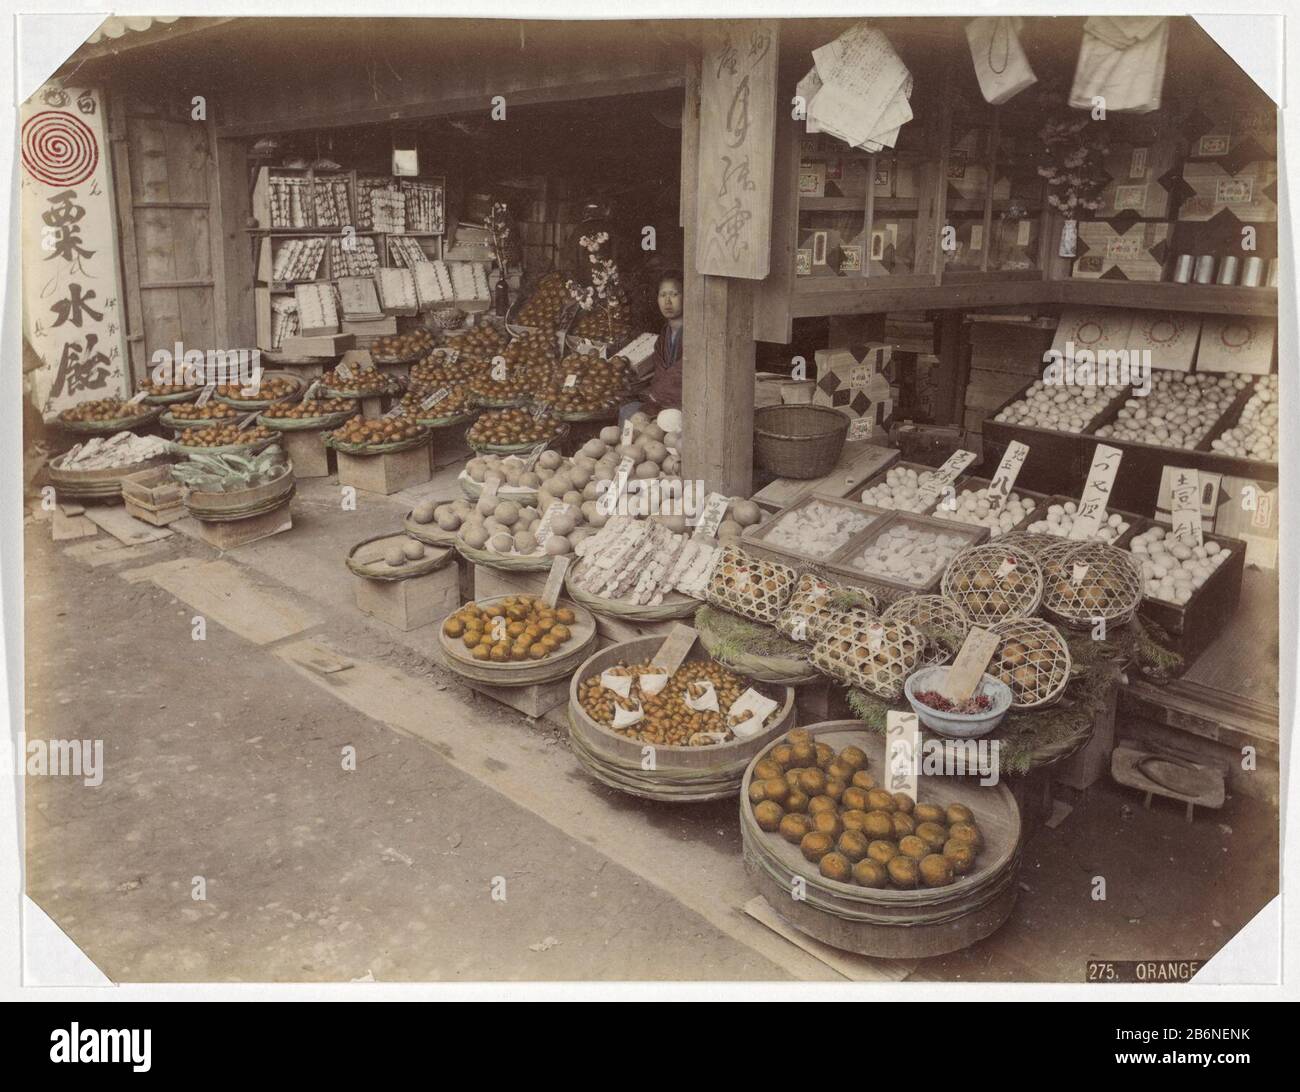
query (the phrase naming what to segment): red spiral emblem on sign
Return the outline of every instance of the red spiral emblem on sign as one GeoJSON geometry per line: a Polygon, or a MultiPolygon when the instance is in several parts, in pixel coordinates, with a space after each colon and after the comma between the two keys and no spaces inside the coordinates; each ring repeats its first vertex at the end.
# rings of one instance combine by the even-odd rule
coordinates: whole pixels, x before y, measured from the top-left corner
{"type": "Polygon", "coordinates": [[[34,115],[23,124],[21,138],[21,155],[23,164],[28,173],[42,183],[55,187],[74,186],[87,180],[96,169],[99,155],[97,140],[92,130],[76,116],[60,111],[45,111],[34,115]]]}

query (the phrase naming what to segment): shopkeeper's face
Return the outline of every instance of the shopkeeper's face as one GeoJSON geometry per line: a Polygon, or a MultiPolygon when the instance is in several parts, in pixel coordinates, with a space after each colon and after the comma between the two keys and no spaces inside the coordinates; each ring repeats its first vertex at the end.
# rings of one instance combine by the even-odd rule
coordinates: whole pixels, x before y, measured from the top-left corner
{"type": "Polygon", "coordinates": [[[682,317],[682,294],[681,287],[674,282],[666,282],[659,287],[658,304],[662,315],[667,321],[682,317]]]}

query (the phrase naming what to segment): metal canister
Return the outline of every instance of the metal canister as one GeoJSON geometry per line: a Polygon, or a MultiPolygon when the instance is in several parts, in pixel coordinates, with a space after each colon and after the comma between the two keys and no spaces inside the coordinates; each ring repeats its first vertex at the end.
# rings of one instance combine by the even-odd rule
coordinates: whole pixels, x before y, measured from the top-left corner
{"type": "Polygon", "coordinates": [[[1201,255],[1196,258],[1195,273],[1195,282],[1199,284],[1208,285],[1213,283],[1214,279],[1215,259],[1214,255],[1201,255]]]}
{"type": "Polygon", "coordinates": [[[1194,257],[1190,254],[1182,254],[1177,256],[1173,276],[1174,283],[1185,284],[1189,283],[1192,276],[1194,257]]]}
{"type": "Polygon", "coordinates": [[[1244,286],[1257,287],[1263,283],[1264,271],[1264,260],[1258,256],[1247,257],[1243,265],[1240,283],[1244,286]]]}
{"type": "Polygon", "coordinates": [[[1226,255],[1221,261],[1216,282],[1219,286],[1233,286],[1236,282],[1240,260],[1235,255],[1226,255]]]}

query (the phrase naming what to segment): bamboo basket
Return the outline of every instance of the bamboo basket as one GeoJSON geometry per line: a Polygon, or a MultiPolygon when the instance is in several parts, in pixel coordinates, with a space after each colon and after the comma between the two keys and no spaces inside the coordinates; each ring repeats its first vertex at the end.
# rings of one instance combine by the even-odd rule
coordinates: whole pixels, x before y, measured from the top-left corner
{"type": "Polygon", "coordinates": [[[56,417],[55,424],[60,428],[71,433],[81,435],[104,435],[132,429],[151,423],[161,414],[161,407],[154,405],[134,416],[103,422],[89,422],[67,421],[56,417]]]}
{"type": "Polygon", "coordinates": [[[939,666],[949,663],[956,654],[926,632],[930,630],[960,634],[963,640],[971,628],[970,619],[957,602],[940,595],[913,595],[896,600],[881,616],[881,621],[906,623],[919,630],[926,639],[917,669],[929,666],[939,666]]]}
{"type": "Polygon", "coordinates": [[[477,412],[472,409],[463,413],[441,417],[429,417],[417,416],[413,418],[417,424],[432,429],[439,429],[452,427],[472,421],[476,418],[477,412]]]}
{"type": "Polygon", "coordinates": [[[284,378],[291,381],[295,387],[288,394],[274,398],[237,398],[218,394],[214,395],[215,400],[244,410],[264,409],[274,404],[297,401],[306,389],[306,381],[300,376],[289,372],[277,371],[268,371],[263,374],[264,379],[284,378]]]}
{"type": "MultiPolygon", "coordinates": [[[[592,615],[581,606],[561,599],[556,604],[569,607],[575,614],[571,640],[554,654],[540,661],[497,663],[474,660],[462,642],[445,634],[442,621],[438,625],[439,641],[444,661],[451,670],[471,680],[494,686],[519,687],[554,681],[572,674],[591,653],[597,642],[596,622],[592,615]]],[[[478,601],[480,606],[490,605],[507,597],[499,596],[478,601]]]]}
{"type": "Polygon", "coordinates": [[[277,418],[259,414],[257,423],[273,430],[286,432],[301,431],[321,431],[335,428],[343,424],[357,414],[360,410],[359,404],[356,409],[338,411],[334,413],[310,418],[277,418]]]}
{"type": "Polygon", "coordinates": [[[568,436],[570,430],[568,423],[562,422],[553,434],[544,440],[537,440],[526,443],[505,445],[487,443],[473,439],[467,436],[466,443],[475,451],[481,454],[513,454],[520,455],[529,453],[539,444],[545,442],[548,446],[560,443],[568,436]]]}
{"type": "Polygon", "coordinates": [[[442,546],[418,559],[405,561],[400,567],[389,566],[383,558],[383,552],[390,546],[403,544],[410,539],[405,533],[386,533],[359,542],[349,550],[344,562],[349,570],[359,576],[382,582],[392,582],[427,575],[446,567],[455,555],[450,548],[442,546]]]}
{"type": "Polygon", "coordinates": [[[693,615],[700,604],[699,600],[676,592],[669,593],[661,603],[653,605],[627,603],[619,600],[612,600],[593,595],[574,585],[574,569],[570,568],[566,576],[566,591],[571,599],[596,614],[627,621],[631,623],[659,621],[687,618],[693,615]]]}
{"type": "Polygon", "coordinates": [[[801,479],[823,478],[833,470],[843,449],[849,425],[849,418],[834,408],[814,405],[782,405],[759,408],[754,415],[754,458],[757,465],[777,477],[801,479]]]}
{"type": "Polygon", "coordinates": [[[987,672],[1012,688],[1012,709],[1023,710],[1043,708],[1056,702],[1064,692],[1071,678],[1072,662],[1068,644],[1058,630],[1048,622],[1035,618],[1015,618],[996,623],[991,630],[1001,638],[987,672]],[[1016,680],[1014,673],[1028,664],[1028,653],[1022,663],[1008,660],[1008,646],[1015,642],[1027,648],[1029,653],[1043,653],[1031,682],[1016,680]]]}
{"type": "Polygon", "coordinates": [[[278,442],[274,436],[251,443],[225,445],[205,447],[187,446],[174,441],[170,442],[170,449],[173,453],[181,455],[202,454],[252,454],[257,453],[278,442]]]}
{"type": "Polygon", "coordinates": [[[202,387],[198,386],[183,391],[165,395],[146,395],[144,402],[150,405],[167,405],[188,402],[196,400],[201,392],[202,387]]]}
{"type": "Polygon", "coordinates": [[[216,493],[189,489],[186,494],[185,505],[190,515],[203,522],[227,522],[242,519],[274,509],[295,493],[295,481],[291,463],[286,463],[282,474],[268,482],[250,488],[229,493],[216,493]]]}
{"type": "MultiPolygon", "coordinates": [[[[797,846],[759,828],[747,793],[763,749],[748,765],[739,802],[745,868],[770,906],[794,928],[836,948],[879,958],[922,958],[958,951],[992,934],[1008,919],[1016,899],[1022,834],[1019,807],[1007,786],[982,787],[972,778],[920,778],[919,803],[963,804],[970,809],[985,841],[972,872],[943,887],[908,890],[870,888],[823,878],[817,865],[806,860],[797,846]]],[[[884,740],[856,720],[826,722],[808,727],[815,740],[838,751],[852,744],[868,754],[868,770],[885,770],[884,740]]]]}
{"type": "Polygon", "coordinates": [[[426,429],[422,434],[416,437],[385,444],[351,444],[328,435],[324,439],[325,445],[341,452],[361,456],[370,456],[397,453],[415,449],[427,445],[433,435],[426,429]]]}
{"type": "MultiPolygon", "coordinates": [[[[618,663],[637,663],[650,661],[663,643],[663,637],[648,637],[615,644],[594,654],[577,669],[570,683],[569,736],[572,751],[589,774],[606,785],[640,798],[671,802],[700,802],[736,796],[746,769],[753,757],[795,725],[794,690],[785,686],[783,694],[771,695],[780,703],[763,731],[754,738],[701,747],[651,745],[619,735],[589,717],[578,702],[579,685],[618,663]],[[647,751],[653,751],[655,770],[642,769],[647,751]]],[[[697,643],[686,659],[699,660],[708,658],[697,643]]]]}
{"type": "MultiPolygon", "coordinates": [[[[413,509],[404,515],[403,528],[408,536],[429,545],[454,547],[459,531],[444,531],[434,520],[426,524],[415,521],[413,509]]],[[[451,503],[451,499],[440,499],[433,501],[435,508],[451,503]]]]}
{"type": "Polygon", "coordinates": [[[552,416],[561,421],[573,423],[602,420],[611,420],[617,416],[619,404],[614,403],[598,409],[587,411],[574,411],[552,410],[552,416]]]}
{"type": "Polygon", "coordinates": [[[215,418],[176,418],[169,412],[163,411],[158,418],[159,424],[178,433],[191,429],[232,423],[239,420],[239,416],[215,418]]]}
{"type": "Polygon", "coordinates": [[[472,563],[507,572],[548,572],[551,568],[555,557],[544,553],[536,555],[505,555],[484,549],[479,549],[468,546],[458,535],[455,542],[455,548],[460,555],[472,563]]]}
{"type": "Polygon", "coordinates": [[[1137,561],[1127,550],[1099,543],[1081,543],[1073,550],[1056,560],[1044,563],[1045,585],[1042,605],[1045,613],[1055,621],[1075,629],[1090,629],[1102,618],[1108,627],[1123,625],[1132,620],[1142,602],[1144,587],[1142,570],[1137,561]]]}
{"type": "Polygon", "coordinates": [[[56,495],[85,499],[109,499],[121,496],[121,482],[123,477],[141,471],[171,464],[170,456],[162,455],[124,466],[81,471],[60,469],[57,464],[64,459],[64,454],[49,461],[47,468],[50,479],[55,487],[56,495]]]}

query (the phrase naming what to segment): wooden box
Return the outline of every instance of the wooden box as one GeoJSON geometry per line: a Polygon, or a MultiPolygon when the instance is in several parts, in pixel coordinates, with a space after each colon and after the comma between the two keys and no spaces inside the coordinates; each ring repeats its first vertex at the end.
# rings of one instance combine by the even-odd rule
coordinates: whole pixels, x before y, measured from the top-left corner
{"type": "MultiPolygon", "coordinates": [[[[1195,591],[1188,602],[1180,606],[1145,597],[1138,613],[1159,626],[1169,635],[1173,649],[1183,656],[1188,667],[1210,645],[1223,630],[1225,621],[1235,614],[1240,598],[1247,545],[1242,541],[1214,535],[1203,535],[1204,542],[1215,542],[1231,553],[1230,559],[1217,567],[1203,585],[1195,591]]],[[[1140,532],[1152,526],[1152,521],[1142,519],[1136,531],[1140,532]]]]}
{"type": "Polygon", "coordinates": [[[355,346],[355,334],[334,333],[307,337],[299,336],[286,338],[277,350],[285,355],[311,357],[336,357],[355,346]]]}
{"type": "MultiPolygon", "coordinates": [[[[866,491],[884,483],[890,470],[899,469],[911,469],[919,475],[923,473],[936,471],[939,466],[931,466],[899,459],[862,484],[857,496],[862,496],[866,491]]],[[[942,497],[941,493],[930,505],[921,512],[914,514],[929,515],[934,513],[942,497]]],[[[966,479],[966,475],[963,471],[954,481],[953,488],[959,493],[966,479]]]]}
{"type": "Polygon", "coordinates": [[[286,452],[292,464],[295,478],[302,479],[328,476],[331,472],[330,465],[330,456],[332,449],[326,447],[323,441],[323,432],[315,430],[309,431],[286,431],[279,434],[279,442],[286,452]]]}
{"type": "Polygon", "coordinates": [[[1170,225],[1162,223],[1142,223],[1129,220],[1117,219],[1112,221],[1081,222],[1078,226],[1078,256],[1074,262],[1072,277],[1076,279],[1124,280],[1149,282],[1162,280],[1165,263],[1169,255],[1168,238],[1170,225]]]}
{"type": "Polygon", "coordinates": [[[569,696],[569,680],[567,677],[556,681],[520,687],[508,687],[492,686],[475,681],[461,680],[477,693],[487,696],[532,719],[539,718],[568,704],[569,696]]]}
{"type": "Polygon", "coordinates": [[[1107,693],[1106,705],[1097,713],[1091,738],[1079,751],[1059,765],[1054,773],[1054,780],[1078,791],[1086,790],[1110,768],[1111,754],[1115,746],[1115,723],[1118,700],[1118,671],[1112,668],[1112,681],[1107,693]]]}
{"type": "Polygon", "coordinates": [[[1193,192],[1181,205],[1178,214],[1179,221],[1206,221],[1228,211],[1241,222],[1272,222],[1277,220],[1277,165],[1275,161],[1263,160],[1246,164],[1231,174],[1228,162],[1216,161],[1189,161],[1183,167],[1183,179],[1193,192]]]}
{"type": "Polygon", "coordinates": [[[356,455],[341,451],[337,452],[338,481],[340,485],[350,485],[365,491],[387,495],[430,481],[432,476],[429,444],[424,444],[401,452],[373,455],[356,455]]]}
{"type": "Polygon", "coordinates": [[[134,517],[156,526],[164,526],[186,515],[181,486],[171,477],[170,467],[164,466],[149,469],[126,475],[121,480],[121,490],[127,512],[134,517]]]}
{"type": "Polygon", "coordinates": [[[859,503],[855,501],[822,494],[808,494],[762,524],[747,528],[741,537],[740,545],[751,555],[766,558],[780,563],[797,567],[824,565],[841,550],[863,534],[888,519],[889,513],[883,509],[859,503]],[[813,504],[828,505],[865,518],[869,521],[839,547],[819,559],[807,554],[767,542],[768,535],[780,524],[785,528],[798,527],[805,518],[804,510],[813,504]]]}
{"type": "Polygon", "coordinates": [[[473,569],[473,596],[476,601],[506,595],[542,595],[548,575],[547,571],[535,572],[515,572],[499,570],[483,565],[474,564],[473,569]]]}
{"type": "Polygon", "coordinates": [[[349,319],[345,316],[341,322],[342,333],[354,335],[359,338],[372,338],[392,335],[397,333],[398,326],[396,316],[383,316],[377,319],[369,320],[349,319]]]}
{"type": "Polygon", "coordinates": [[[206,543],[220,550],[228,550],[292,529],[291,500],[286,500],[284,504],[268,512],[235,521],[223,522],[211,522],[197,521],[200,536],[206,543]]]}
{"type": "Polygon", "coordinates": [[[937,594],[946,566],[939,567],[921,586],[861,571],[852,565],[850,561],[888,530],[904,526],[965,539],[967,548],[988,540],[990,530],[986,527],[945,521],[926,516],[892,511],[884,519],[873,524],[832,555],[824,567],[839,582],[868,588],[884,605],[911,594],[937,594]]]}
{"type": "Polygon", "coordinates": [[[442,620],[459,607],[459,572],[456,565],[450,564],[432,573],[393,581],[375,580],[354,574],[354,597],[359,610],[402,631],[410,631],[442,620]]]}

